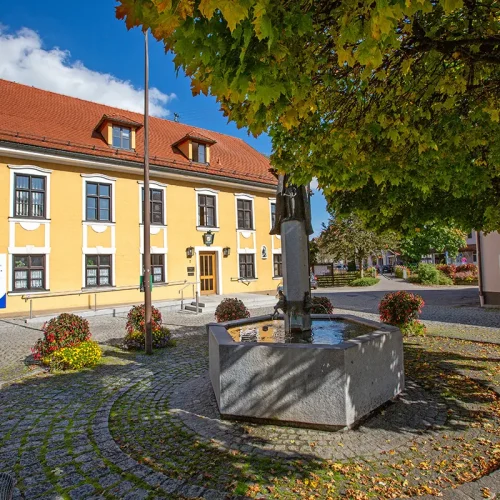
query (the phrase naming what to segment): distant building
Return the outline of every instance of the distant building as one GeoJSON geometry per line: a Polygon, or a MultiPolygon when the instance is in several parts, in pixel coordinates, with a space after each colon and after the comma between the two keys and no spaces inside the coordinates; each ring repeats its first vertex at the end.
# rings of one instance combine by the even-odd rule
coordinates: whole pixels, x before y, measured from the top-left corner
{"type": "Polygon", "coordinates": [[[479,289],[481,305],[488,306],[500,306],[500,235],[497,231],[486,235],[483,233],[478,233],[477,250],[479,269],[479,289]]]}

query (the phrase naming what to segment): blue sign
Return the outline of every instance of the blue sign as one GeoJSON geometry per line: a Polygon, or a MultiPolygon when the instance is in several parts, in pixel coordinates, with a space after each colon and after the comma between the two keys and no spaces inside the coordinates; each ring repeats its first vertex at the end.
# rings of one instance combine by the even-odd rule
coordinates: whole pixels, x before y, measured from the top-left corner
{"type": "Polygon", "coordinates": [[[6,254],[0,254],[0,309],[6,309],[7,285],[7,270],[6,266],[7,262],[7,258],[6,254]]]}

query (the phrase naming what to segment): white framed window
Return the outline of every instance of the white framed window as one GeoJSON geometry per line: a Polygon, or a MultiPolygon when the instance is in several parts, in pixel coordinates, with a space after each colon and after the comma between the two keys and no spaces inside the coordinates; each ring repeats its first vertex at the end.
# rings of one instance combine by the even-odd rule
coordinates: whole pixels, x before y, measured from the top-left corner
{"type": "Polygon", "coordinates": [[[239,278],[242,280],[252,280],[256,279],[255,253],[239,253],[239,278]]]}
{"type": "Polygon", "coordinates": [[[116,180],[117,179],[100,174],[81,174],[83,181],[82,191],[83,201],[82,211],[83,215],[83,221],[93,224],[114,224],[116,215],[115,208],[116,192],[115,188],[116,180]]]}
{"type": "Polygon", "coordinates": [[[10,186],[11,200],[9,212],[10,218],[28,220],[46,220],[50,219],[50,180],[52,171],[35,166],[28,165],[24,166],[19,166],[9,165],[10,173],[10,186]]]}
{"type": "Polygon", "coordinates": [[[196,202],[197,230],[202,231],[210,230],[215,231],[219,231],[219,221],[218,198],[219,191],[211,189],[201,189],[195,188],[196,202]]]}
{"type": "Polygon", "coordinates": [[[239,193],[235,194],[236,222],[236,226],[237,230],[242,231],[255,231],[255,220],[254,197],[253,195],[239,193]]]}
{"type": "MultiPolygon", "coordinates": [[[[159,226],[163,227],[167,225],[167,213],[166,204],[167,206],[166,191],[167,185],[154,181],[149,181],[150,189],[150,217],[151,225],[159,226]]],[[[140,225],[144,225],[144,183],[139,180],[139,217],[140,225]]]]}
{"type": "Polygon", "coordinates": [[[113,147],[123,149],[131,149],[131,131],[130,127],[125,127],[116,125],[112,125],[112,143],[113,147]]]}

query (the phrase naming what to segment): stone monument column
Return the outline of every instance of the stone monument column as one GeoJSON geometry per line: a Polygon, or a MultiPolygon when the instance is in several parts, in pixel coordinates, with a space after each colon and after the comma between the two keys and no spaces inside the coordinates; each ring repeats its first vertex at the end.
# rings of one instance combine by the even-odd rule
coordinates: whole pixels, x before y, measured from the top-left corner
{"type": "Polygon", "coordinates": [[[278,180],[275,223],[270,234],[281,234],[283,266],[283,293],[277,306],[283,310],[285,321],[285,333],[290,334],[297,334],[311,332],[311,321],[310,310],[311,304],[308,236],[313,232],[311,224],[309,193],[308,187],[289,184],[287,175],[280,175],[278,180]]]}

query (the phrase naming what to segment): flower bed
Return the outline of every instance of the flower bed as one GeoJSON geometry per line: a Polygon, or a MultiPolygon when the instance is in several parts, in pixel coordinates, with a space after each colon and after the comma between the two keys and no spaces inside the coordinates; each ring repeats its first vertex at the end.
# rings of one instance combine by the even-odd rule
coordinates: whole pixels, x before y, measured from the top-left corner
{"type": "MultiPolygon", "coordinates": [[[[145,306],[142,304],[131,308],[127,316],[126,329],[127,333],[124,340],[124,348],[129,349],[135,349],[139,350],[145,348],[145,306]]],[[[176,344],[171,337],[171,333],[169,329],[162,325],[162,316],[160,312],[156,307],[152,306],[151,330],[152,332],[152,348],[161,348],[173,346],[176,344]]]]}

